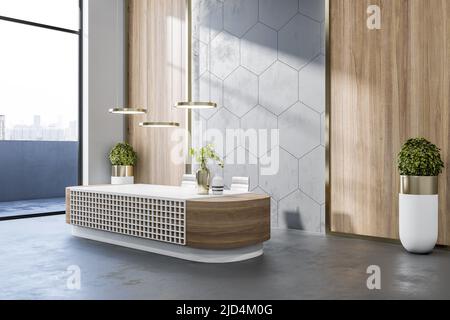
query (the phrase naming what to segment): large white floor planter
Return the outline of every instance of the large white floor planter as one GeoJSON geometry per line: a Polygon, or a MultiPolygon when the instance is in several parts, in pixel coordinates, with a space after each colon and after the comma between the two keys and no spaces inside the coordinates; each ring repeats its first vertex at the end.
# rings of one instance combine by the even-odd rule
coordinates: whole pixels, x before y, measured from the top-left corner
{"type": "Polygon", "coordinates": [[[438,206],[437,177],[423,177],[401,176],[401,192],[399,196],[399,229],[400,239],[403,246],[408,252],[420,254],[430,253],[436,245],[438,237],[438,206]]]}
{"type": "Polygon", "coordinates": [[[111,184],[114,185],[134,184],[134,170],[133,166],[112,166],[111,184]]]}

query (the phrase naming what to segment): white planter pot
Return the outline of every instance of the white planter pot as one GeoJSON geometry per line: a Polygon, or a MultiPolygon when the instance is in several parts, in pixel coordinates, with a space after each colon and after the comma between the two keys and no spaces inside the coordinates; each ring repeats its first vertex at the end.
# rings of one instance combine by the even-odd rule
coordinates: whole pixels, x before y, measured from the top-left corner
{"type": "Polygon", "coordinates": [[[134,170],[133,166],[112,166],[111,184],[114,185],[134,184],[134,170]]]}
{"type": "Polygon", "coordinates": [[[399,233],[401,242],[403,246],[408,252],[420,254],[430,253],[436,245],[438,237],[438,207],[437,180],[433,181],[434,177],[402,177],[401,186],[402,193],[399,196],[399,233]]]}
{"type": "Polygon", "coordinates": [[[114,185],[135,184],[134,183],[134,178],[133,176],[129,176],[121,177],[111,176],[111,184],[114,185]]]}

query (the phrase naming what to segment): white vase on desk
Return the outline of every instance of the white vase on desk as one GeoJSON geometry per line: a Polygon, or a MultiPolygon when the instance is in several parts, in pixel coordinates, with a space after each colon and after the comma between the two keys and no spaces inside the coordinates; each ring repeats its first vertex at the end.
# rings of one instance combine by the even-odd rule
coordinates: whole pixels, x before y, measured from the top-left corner
{"type": "Polygon", "coordinates": [[[222,195],[224,190],[224,182],[223,177],[217,175],[212,179],[211,186],[211,187],[213,195],[222,195]]]}

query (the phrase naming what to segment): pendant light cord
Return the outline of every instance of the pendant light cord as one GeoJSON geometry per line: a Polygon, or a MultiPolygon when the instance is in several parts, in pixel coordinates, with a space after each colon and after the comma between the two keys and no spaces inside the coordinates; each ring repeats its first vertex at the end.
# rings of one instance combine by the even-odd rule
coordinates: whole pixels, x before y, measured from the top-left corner
{"type": "Polygon", "coordinates": [[[116,102],[116,106],[119,106],[119,86],[120,88],[119,81],[119,72],[118,70],[119,66],[118,55],[119,47],[118,43],[119,33],[119,1],[121,0],[116,0],[116,13],[115,11],[116,17],[115,21],[116,27],[115,25],[116,33],[114,39],[114,46],[115,46],[114,50],[115,70],[115,78],[116,102]]]}
{"type": "Polygon", "coordinates": [[[211,62],[212,58],[211,49],[212,45],[211,28],[212,21],[211,20],[211,14],[209,14],[209,26],[208,24],[209,29],[209,33],[208,56],[209,82],[209,102],[213,101],[212,100],[212,96],[211,91],[212,93],[211,84],[212,74],[212,70],[211,66],[212,66],[211,62]]]}

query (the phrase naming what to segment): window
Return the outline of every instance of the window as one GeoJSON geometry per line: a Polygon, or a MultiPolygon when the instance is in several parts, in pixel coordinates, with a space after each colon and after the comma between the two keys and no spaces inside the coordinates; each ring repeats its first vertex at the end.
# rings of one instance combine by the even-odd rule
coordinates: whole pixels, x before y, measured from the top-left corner
{"type": "Polygon", "coordinates": [[[79,9],[78,0],[0,0],[0,37],[2,41],[2,48],[0,52],[0,139],[7,140],[78,141],[79,83],[78,75],[79,71],[79,9]]]}
{"type": "Polygon", "coordinates": [[[0,53],[0,174],[2,181],[0,188],[0,220],[20,217],[64,212],[65,187],[79,184],[80,178],[80,148],[79,134],[81,81],[80,80],[81,60],[80,53],[81,36],[80,16],[81,0],[0,0],[0,38],[2,42],[0,53]]]}

